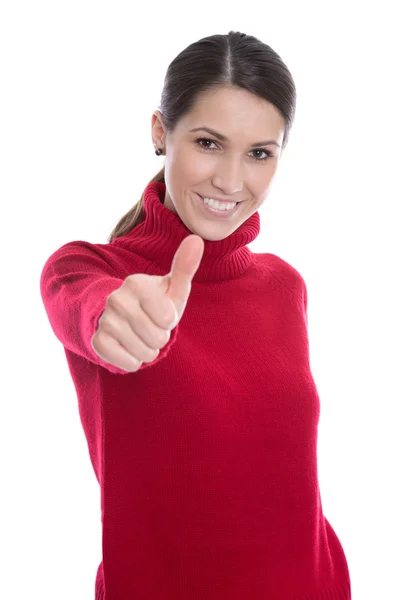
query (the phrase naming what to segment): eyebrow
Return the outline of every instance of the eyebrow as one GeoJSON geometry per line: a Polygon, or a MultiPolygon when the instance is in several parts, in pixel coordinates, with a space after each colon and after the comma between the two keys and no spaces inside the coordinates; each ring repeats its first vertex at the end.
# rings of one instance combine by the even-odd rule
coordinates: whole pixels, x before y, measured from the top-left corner
{"type": "MultiPolygon", "coordinates": [[[[190,130],[190,132],[205,131],[222,141],[228,141],[228,138],[222,134],[217,132],[214,130],[208,127],[203,126],[201,127],[195,128],[190,130]]],[[[263,141],[252,144],[251,143],[251,147],[255,147],[267,145],[271,145],[272,144],[277,146],[280,147],[280,145],[274,140],[266,140],[268,141],[263,141]]]]}

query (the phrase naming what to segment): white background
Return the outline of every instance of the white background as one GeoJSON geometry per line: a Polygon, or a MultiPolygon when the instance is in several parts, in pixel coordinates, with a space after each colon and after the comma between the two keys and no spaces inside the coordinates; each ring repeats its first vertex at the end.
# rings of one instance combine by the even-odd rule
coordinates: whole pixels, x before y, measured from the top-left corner
{"type": "Polygon", "coordinates": [[[158,107],[166,67],[183,48],[202,37],[235,29],[258,37],[279,53],[293,74],[298,92],[296,120],[270,195],[261,210],[261,234],[250,246],[253,251],[277,253],[300,272],[307,283],[311,363],[321,402],[318,450],[320,485],[324,512],[342,542],[350,568],[354,600],[399,599],[399,377],[399,132],[399,40],[396,2],[244,2],[152,3],[75,1],[22,2],[7,0],[0,8],[0,145],[1,249],[2,267],[1,314],[2,351],[0,439],[1,443],[1,562],[0,597],[9,600],[89,600],[94,598],[94,579],[101,556],[100,490],[89,459],[74,390],[62,346],[49,326],[39,291],[39,277],[46,259],[61,245],[77,239],[103,244],[119,218],[138,201],[145,186],[165,160],[155,156],[150,133],[151,113],[158,107]]]}

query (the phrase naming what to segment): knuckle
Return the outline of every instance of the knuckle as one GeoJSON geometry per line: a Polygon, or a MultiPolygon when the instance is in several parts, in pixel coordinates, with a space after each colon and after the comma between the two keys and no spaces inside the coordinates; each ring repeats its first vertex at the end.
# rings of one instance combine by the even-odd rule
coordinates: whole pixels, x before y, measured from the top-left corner
{"type": "Polygon", "coordinates": [[[135,287],[138,280],[138,278],[137,274],[131,274],[125,278],[125,282],[128,286],[133,287],[135,287]]]}
{"type": "Polygon", "coordinates": [[[101,349],[103,342],[104,332],[99,328],[93,335],[91,339],[91,344],[97,348],[101,349]]]}
{"type": "Polygon", "coordinates": [[[91,342],[92,349],[96,352],[96,354],[102,358],[103,358],[104,355],[106,350],[106,344],[104,338],[101,333],[102,332],[97,331],[92,337],[91,342]]]}
{"type": "Polygon", "coordinates": [[[98,327],[97,333],[100,335],[103,332],[109,334],[113,333],[112,332],[113,327],[112,325],[112,321],[110,318],[110,314],[105,311],[102,316],[99,322],[98,327]]]}
{"type": "Polygon", "coordinates": [[[146,357],[144,357],[142,361],[139,363],[139,367],[143,362],[148,363],[153,362],[158,355],[159,354],[159,350],[157,349],[154,350],[148,349],[148,351],[146,351],[146,357]]]}
{"type": "Polygon", "coordinates": [[[157,331],[156,338],[157,338],[156,343],[157,348],[159,348],[166,344],[167,340],[168,341],[167,333],[165,330],[161,330],[161,329],[157,331]]]}
{"type": "Polygon", "coordinates": [[[113,310],[117,310],[122,307],[122,301],[121,294],[118,294],[119,290],[117,290],[113,292],[107,297],[106,302],[107,307],[111,307],[113,310]]]}
{"type": "Polygon", "coordinates": [[[163,322],[165,327],[170,327],[173,322],[175,322],[176,318],[176,311],[170,310],[164,316],[163,322]]]}
{"type": "Polygon", "coordinates": [[[170,338],[171,332],[170,330],[163,330],[163,345],[164,345],[168,342],[170,338]]]}
{"type": "Polygon", "coordinates": [[[140,360],[132,357],[133,364],[133,368],[134,372],[135,372],[140,369],[140,368],[143,363],[144,362],[140,360]]]}

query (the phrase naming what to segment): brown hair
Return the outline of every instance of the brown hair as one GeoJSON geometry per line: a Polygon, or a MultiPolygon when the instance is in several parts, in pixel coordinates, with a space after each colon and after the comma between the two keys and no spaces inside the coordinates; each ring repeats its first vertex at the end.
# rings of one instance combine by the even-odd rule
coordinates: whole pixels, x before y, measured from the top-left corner
{"type": "MultiPolygon", "coordinates": [[[[187,47],[171,62],[166,72],[159,110],[163,116],[163,122],[167,131],[172,132],[180,119],[192,109],[199,94],[217,87],[231,86],[245,89],[274,105],[280,112],[285,122],[285,130],[282,146],[282,150],[286,146],[296,110],[296,88],[291,74],[279,55],[270,47],[253,36],[231,30],[228,34],[205,37],[187,47]]],[[[126,234],[144,220],[143,204],[144,192],[141,198],[119,221],[108,238],[109,242],[126,234]]],[[[150,182],[164,182],[164,166],[150,182]]]]}

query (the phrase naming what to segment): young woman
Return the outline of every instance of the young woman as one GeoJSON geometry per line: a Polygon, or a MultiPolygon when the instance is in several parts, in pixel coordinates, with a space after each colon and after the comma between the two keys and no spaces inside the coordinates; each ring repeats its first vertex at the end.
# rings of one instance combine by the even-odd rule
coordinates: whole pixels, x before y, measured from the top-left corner
{"type": "Polygon", "coordinates": [[[320,401],[310,368],[307,326],[307,292],[305,282],[296,269],[272,253],[255,254],[247,247],[260,233],[259,209],[266,200],[288,138],[295,112],[296,92],[292,75],[276,52],[254,37],[237,32],[203,38],[183,50],[168,67],[159,109],[151,115],[151,132],[156,154],[166,156],[162,169],[145,188],[142,198],[117,224],[106,244],[75,241],[65,244],[47,259],[41,277],[41,294],[54,333],[63,344],[77,396],[91,461],[100,485],[103,551],[95,586],[95,600],[350,600],[351,592],[349,571],[342,545],[323,512],[318,480],[317,443],[320,401]]]}

